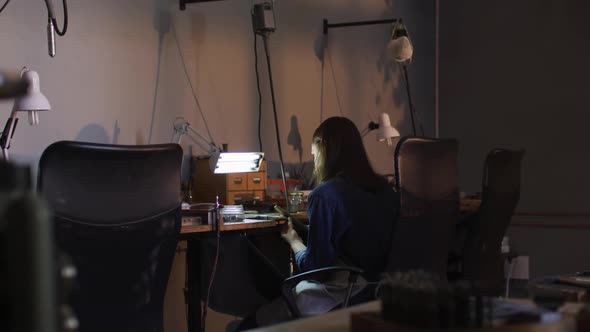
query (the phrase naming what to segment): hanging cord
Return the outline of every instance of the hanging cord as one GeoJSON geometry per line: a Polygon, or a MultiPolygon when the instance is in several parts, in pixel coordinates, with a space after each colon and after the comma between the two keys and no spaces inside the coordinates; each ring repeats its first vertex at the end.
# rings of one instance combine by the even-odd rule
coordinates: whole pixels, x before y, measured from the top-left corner
{"type": "Polygon", "coordinates": [[[65,0],[62,1],[63,4],[64,18],[63,26],[61,30],[58,27],[57,21],[54,14],[52,5],[50,3],[51,0],[45,0],[45,2],[47,9],[48,13],[48,17],[51,21],[55,29],[55,31],[59,36],[63,36],[66,34],[68,26],[68,12],[67,1],[65,0]]]}
{"type": "Polygon", "coordinates": [[[258,125],[257,130],[259,145],[259,151],[263,151],[262,148],[261,127],[262,111],[262,96],[261,92],[260,79],[258,63],[257,39],[256,32],[253,29],[254,41],[254,48],[255,66],[256,82],[257,86],[258,100],[258,125]]]}
{"type": "Polygon", "coordinates": [[[188,72],[186,64],[180,45],[180,43],[177,37],[175,26],[173,20],[171,20],[171,24],[173,32],[173,37],[174,37],[182,64],[183,69],[187,80],[189,84],[193,98],[203,121],[206,130],[209,137],[210,142],[217,146],[215,143],[210,131],[201,106],[199,100],[197,96],[188,72]]]}
{"type": "Polygon", "coordinates": [[[204,306],[201,321],[201,330],[205,332],[207,314],[208,310],[211,289],[215,276],[219,257],[220,247],[220,237],[221,233],[220,228],[220,211],[219,196],[216,197],[215,217],[216,239],[216,248],[215,253],[214,260],[211,273],[209,279],[207,291],[204,303],[204,306]]]}
{"type": "Polygon", "coordinates": [[[510,279],[511,279],[514,267],[516,264],[516,259],[512,259],[509,263],[510,265],[506,280],[505,298],[507,299],[509,298],[510,290],[509,292],[510,283],[510,279]]]}
{"type": "Polygon", "coordinates": [[[11,0],[6,0],[5,2],[0,9],[0,13],[3,11],[10,1],[11,0]]]}
{"type": "Polygon", "coordinates": [[[289,206],[288,193],[285,172],[282,151],[280,137],[280,133],[278,123],[278,117],[276,108],[276,104],[274,91],[274,87],[272,75],[270,57],[268,49],[268,34],[262,34],[263,39],[264,47],[265,52],[269,78],[274,118],[275,129],[279,156],[281,176],[284,187],[285,205],[289,211],[289,206]]]}
{"type": "MultiPolygon", "coordinates": [[[[405,82],[408,100],[409,107],[411,118],[412,123],[413,133],[416,137],[417,134],[415,120],[415,110],[412,101],[410,87],[407,70],[407,66],[405,64],[401,64],[402,69],[403,71],[403,75],[405,82]]],[[[419,121],[419,124],[422,136],[424,136],[424,130],[421,121],[419,121]]]]}
{"type": "Polygon", "coordinates": [[[324,116],[324,92],[325,70],[325,54],[327,51],[328,44],[327,40],[328,36],[327,34],[324,34],[324,36],[321,53],[321,76],[320,80],[321,84],[320,91],[320,123],[323,122],[324,116]]]}
{"type": "Polygon", "coordinates": [[[342,108],[340,100],[340,96],[337,84],[333,62],[331,52],[330,53],[328,47],[326,47],[326,52],[328,56],[330,63],[331,72],[335,91],[339,111],[341,116],[344,116],[342,110],[342,108]]]}

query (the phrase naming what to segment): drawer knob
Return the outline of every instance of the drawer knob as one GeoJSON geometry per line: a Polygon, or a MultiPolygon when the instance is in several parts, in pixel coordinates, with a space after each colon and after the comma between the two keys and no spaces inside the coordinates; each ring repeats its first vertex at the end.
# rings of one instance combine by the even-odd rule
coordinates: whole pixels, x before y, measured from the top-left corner
{"type": "Polygon", "coordinates": [[[262,179],[261,177],[253,177],[252,181],[257,184],[260,183],[261,183],[262,179]]]}
{"type": "Polygon", "coordinates": [[[243,181],[242,177],[238,177],[234,178],[233,182],[235,183],[233,184],[241,184],[243,181]]]}

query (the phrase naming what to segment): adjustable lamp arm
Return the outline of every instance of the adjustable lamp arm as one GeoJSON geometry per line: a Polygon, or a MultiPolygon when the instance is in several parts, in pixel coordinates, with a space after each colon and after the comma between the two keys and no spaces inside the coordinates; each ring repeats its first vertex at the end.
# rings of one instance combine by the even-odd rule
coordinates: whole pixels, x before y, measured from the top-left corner
{"type": "Polygon", "coordinates": [[[18,122],[17,111],[13,108],[9,118],[7,120],[3,131],[0,137],[0,146],[2,150],[3,157],[4,161],[9,159],[8,152],[9,147],[10,149],[10,143],[15,131],[18,122]]]}
{"type": "Polygon", "coordinates": [[[202,149],[208,152],[210,155],[221,152],[221,149],[218,147],[211,141],[197,131],[183,118],[177,118],[174,125],[175,134],[174,135],[173,142],[180,143],[182,136],[186,134],[202,149]],[[189,133],[189,131],[198,137],[202,142],[198,141],[194,136],[189,133]]]}

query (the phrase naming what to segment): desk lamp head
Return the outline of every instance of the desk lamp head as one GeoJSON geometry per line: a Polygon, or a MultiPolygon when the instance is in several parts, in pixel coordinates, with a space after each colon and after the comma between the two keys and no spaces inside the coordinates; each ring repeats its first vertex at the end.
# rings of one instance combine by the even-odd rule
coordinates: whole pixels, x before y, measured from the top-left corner
{"type": "Polygon", "coordinates": [[[40,90],[39,80],[39,76],[36,71],[32,71],[24,67],[21,72],[20,76],[27,86],[26,93],[16,99],[13,105],[12,111],[6,123],[0,139],[0,146],[1,146],[4,159],[8,161],[8,150],[10,147],[10,142],[14,133],[18,120],[17,113],[25,111],[29,113],[29,124],[34,125],[39,124],[38,111],[47,111],[51,109],[50,103],[40,90]]]}

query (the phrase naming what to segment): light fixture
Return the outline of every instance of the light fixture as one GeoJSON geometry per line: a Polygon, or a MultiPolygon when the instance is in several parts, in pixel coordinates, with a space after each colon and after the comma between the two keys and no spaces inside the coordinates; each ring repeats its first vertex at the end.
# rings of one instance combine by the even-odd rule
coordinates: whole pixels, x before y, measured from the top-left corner
{"type": "Polygon", "coordinates": [[[209,165],[212,172],[216,174],[233,173],[255,172],[259,171],[264,156],[264,152],[242,152],[234,153],[224,152],[211,141],[197,131],[183,118],[177,118],[174,123],[174,134],[173,141],[179,144],[183,135],[187,135],[198,145],[207,152],[209,159],[209,165]],[[196,138],[190,134],[196,135],[196,138]],[[197,140],[198,137],[201,141],[197,140]]]}
{"type": "Polygon", "coordinates": [[[378,129],[377,137],[377,141],[387,141],[387,145],[390,146],[392,145],[391,138],[397,137],[401,136],[398,130],[391,126],[389,115],[384,112],[380,114],[379,123],[374,123],[376,122],[371,121],[368,126],[360,135],[364,136],[373,130],[378,129]]]}
{"type": "Polygon", "coordinates": [[[413,53],[413,46],[409,37],[406,26],[402,23],[401,19],[397,22],[393,23],[392,28],[391,37],[387,47],[393,59],[397,62],[404,62],[412,59],[413,53]]]}
{"type": "Polygon", "coordinates": [[[383,141],[387,141],[387,145],[390,146],[392,145],[391,138],[398,137],[400,136],[400,133],[391,125],[389,115],[384,112],[380,114],[379,121],[379,126],[377,136],[377,140],[381,142],[383,141]]]}
{"type": "Polygon", "coordinates": [[[29,113],[29,124],[34,125],[39,124],[38,111],[46,111],[51,110],[50,104],[46,97],[40,92],[39,77],[36,71],[28,70],[25,66],[21,72],[21,76],[28,84],[27,92],[24,96],[20,97],[15,100],[11,114],[6,123],[3,131],[0,137],[0,143],[4,160],[9,160],[8,151],[10,147],[10,142],[15,131],[18,121],[17,113],[25,111],[29,113]]]}
{"type": "MultiPolygon", "coordinates": [[[[413,46],[409,37],[408,31],[401,18],[393,18],[391,19],[386,19],[363,21],[333,23],[329,23],[327,19],[323,19],[323,32],[326,37],[330,28],[337,28],[372,25],[379,24],[391,24],[391,32],[389,41],[387,45],[387,50],[392,59],[396,62],[400,63],[403,71],[403,76],[405,80],[414,137],[417,135],[415,119],[415,112],[412,101],[411,96],[406,63],[412,60],[413,52],[413,46]]],[[[386,120],[389,128],[384,130],[383,134],[388,135],[395,132],[398,137],[399,133],[389,124],[389,118],[387,114],[381,114],[380,122],[386,120]]],[[[372,130],[379,128],[379,124],[372,122],[369,125],[363,136],[372,130]]],[[[387,141],[391,145],[391,137],[382,139],[387,141]]],[[[424,136],[424,131],[421,124],[422,134],[424,136]]]]}

